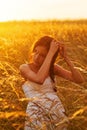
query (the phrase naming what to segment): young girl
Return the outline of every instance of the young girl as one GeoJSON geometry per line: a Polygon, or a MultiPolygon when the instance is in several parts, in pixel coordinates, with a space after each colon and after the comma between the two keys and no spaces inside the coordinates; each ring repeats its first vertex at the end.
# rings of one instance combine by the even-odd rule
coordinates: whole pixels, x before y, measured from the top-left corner
{"type": "Polygon", "coordinates": [[[41,37],[35,44],[33,50],[33,59],[31,63],[27,64],[22,64],[20,67],[21,74],[22,74],[25,79],[27,79],[28,80],[24,83],[22,87],[26,97],[30,99],[28,104],[27,107],[26,112],[27,116],[25,124],[25,130],[67,130],[68,119],[65,114],[65,110],[55,90],[55,76],[57,75],[62,77],[68,80],[78,83],[80,83],[84,81],[84,79],[79,71],[76,68],[75,69],[73,64],[68,57],[64,47],[58,40],[57,42],[54,38],[47,36],[43,36],[45,37],[41,37]],[[60,66],[54,63],[59,53],[63,57],[65,61],[68,65],[71,71],[66,70],[60,66]]]}

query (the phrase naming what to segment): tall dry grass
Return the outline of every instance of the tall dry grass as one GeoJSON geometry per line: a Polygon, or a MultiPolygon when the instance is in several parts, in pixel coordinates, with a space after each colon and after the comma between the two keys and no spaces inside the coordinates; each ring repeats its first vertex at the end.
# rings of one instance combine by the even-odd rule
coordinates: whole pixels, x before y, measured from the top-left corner
{"type": "MultiPolygon", "coordinates": [[[[33,43],[39,38],[44,35],[50,35],[57,39],[58,40],[63,41],[66,46],[67,46],[67,50],[68,54],[72,61],[75,65],[81,72],[83,75],[85,79],[85,83],[80,84],[76,84],[58,77],[57,84],[58,84],[57,88],[57,92],[64,105],[67,114],[70,121],[69,130],[87,130],[87,20],[81,20],[79,21],[55,21],[39,22],[33,21],[29,22],[29,21],[12,22],[8,22],[0,23],[0,129],[3,130],[23,130],[24,126],[25,114],[26,106],[28,101],[25,97],[21,87],[24,80],[21,76],[19,70],[19,68],[20,64],[25,63],[29,61],[30,54],[32,47],[33,43]]],[[[61,57],[57,63],[66,68],[67,68],[67,66],[61,57]]]]}

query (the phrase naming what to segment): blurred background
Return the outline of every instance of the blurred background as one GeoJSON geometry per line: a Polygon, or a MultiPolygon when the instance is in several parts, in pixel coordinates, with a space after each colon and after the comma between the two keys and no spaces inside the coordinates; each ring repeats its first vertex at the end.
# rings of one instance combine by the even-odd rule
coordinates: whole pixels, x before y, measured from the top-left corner
{"type": "MultiPolygon", "coordinates": [[[[60,77],[57,78],[57,93],[63,103],[66,110],[66,113],[70,122],[68,130],[87,130],[87,0],[0,0],[0,130],[24,130],[24,124],[26,115],[25,110],[26,112],[26,107],[29,100],[30,99],[26,99],[22,89],[22,84],[25,82],[20,73],[19,68],[20,65],[29,62],[31,57],[32,47],[36,41],[42,36],[47,35],[51,36],[58,40],[62,41],[66,47],[68,55],[75,66],[81,73],[85,79],[85,83],[78,84],[68,81],[60,77]]],[[[58,64],[67,69],[69,68],[61,57],[58,57],[57,65],[58,64]]],[[[44,125],[42,130],[46,130],[45,129],[44,125]]]]}
{"type": "Polygon", "coordinates": [[[86,19],[87,17],[87,0],[0,0],[0,21],[18,20],[44,20],[61,19],[86,19]]]}

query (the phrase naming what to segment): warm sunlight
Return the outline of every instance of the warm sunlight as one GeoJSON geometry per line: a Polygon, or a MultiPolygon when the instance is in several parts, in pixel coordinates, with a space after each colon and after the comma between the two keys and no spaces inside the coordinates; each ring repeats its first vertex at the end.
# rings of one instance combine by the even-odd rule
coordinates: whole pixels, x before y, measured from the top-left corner
{"type": "Polygon", "coordinates": [[[41,20],[46,19],[74,19],[87,18],[87,7],[86,9],[87,4],[87,0],[0,0],[0,21],[18,20],[26,20],[39,19],[43,19],[41,20]]]}
{"type": "Polygon", "coordinates": [[[59,129],[68,130],[87,130],[87,0],[0,0],[0,130],[49,130],[61,130],[59,129]]]}

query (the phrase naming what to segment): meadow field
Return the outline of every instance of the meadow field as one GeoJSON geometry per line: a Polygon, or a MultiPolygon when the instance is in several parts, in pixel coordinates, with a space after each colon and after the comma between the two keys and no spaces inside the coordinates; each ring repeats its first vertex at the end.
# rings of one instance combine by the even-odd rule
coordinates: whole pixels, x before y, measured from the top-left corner
{"type": "MultiPolygon", "coordinates": [[[[87,20],[69,21],[59,21],[55,20],[53,21],[23,21],[1,22],[0,25],[0,130],[23,130],[24,126],[26,105],[27,105],[28,101],[28,99],[26,99],[21,87],[24,81],[19,71],[19,67],[21,64],[29,62],[29,58],[31,58],[30,54],[32,50],[32,47],[35,41],[41,37],[41,36],[48,35],[52,36],[58,40],[62,41],[65,45],[67,47],[67,51],[68,55],[74,64],[77,69],[81,72],[85,79],[85,83],[77,84],[58,77],[57,82],[58,86],[57,87],[57,92],[64,105],[68,117],[70,121],[69,127],[68,130],[87,130],[87,20]]],[[[61,57],[59,57],[57,63],[64,67],[64,68],[68,69],[68,67],[64,61],[61,57]]],[[[44,126],[42,130],[45,130],[44,126]]]]}

